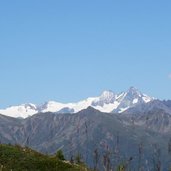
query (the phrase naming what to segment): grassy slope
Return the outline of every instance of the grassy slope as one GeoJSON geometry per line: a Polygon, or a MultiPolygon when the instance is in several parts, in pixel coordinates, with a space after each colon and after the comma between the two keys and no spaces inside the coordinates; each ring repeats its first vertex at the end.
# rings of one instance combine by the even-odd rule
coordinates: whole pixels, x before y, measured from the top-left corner
{"type": "Polygon", "coordinates": [[[24,148],[19,146],[3,145],[0,145],[0,171],[46,171],[88,171],[84,166],[73,164],[75,165],[72,165],[68,162],[58,160],[53,156],[47,156],[32,150],[28,148],[24,148]]]}

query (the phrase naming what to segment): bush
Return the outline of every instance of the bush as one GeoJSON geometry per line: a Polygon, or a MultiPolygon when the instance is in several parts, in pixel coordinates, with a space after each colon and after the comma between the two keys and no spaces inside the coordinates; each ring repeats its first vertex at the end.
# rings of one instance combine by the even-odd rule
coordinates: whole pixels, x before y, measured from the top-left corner
{"type": "Polygon", "coordinates": [[[63,153],[63,151],[62,150],[58,150],[56,154],[57,159],[60,160],[65,160],[63,153]]]}

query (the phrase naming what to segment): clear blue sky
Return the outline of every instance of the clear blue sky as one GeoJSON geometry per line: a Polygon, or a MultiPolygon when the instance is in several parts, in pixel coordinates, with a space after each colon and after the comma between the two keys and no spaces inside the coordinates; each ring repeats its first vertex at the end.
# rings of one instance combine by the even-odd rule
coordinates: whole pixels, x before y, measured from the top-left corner
{"type": "Polygon", "coordinates": [[[84,1],[78,0],[31,0],[27,1],[19,0],[6,0],[0,2],[0,103],[0,107],[29,102],[38,103],[42,103],[49,100],[55,100],[63,102],[77,101],[86,97],[99,95],[103,90],[108,89],[118,92],[128,89],[131,86],[135,86],[143,92],[155,97],[163,99],[171,99],[171,78],[169,78],[171,71],[171,1],[167,0],[163,1],[159,0],[145,0],[141,1],[133,0],[116,1],[112,0],[88,0],[84,1]]]}

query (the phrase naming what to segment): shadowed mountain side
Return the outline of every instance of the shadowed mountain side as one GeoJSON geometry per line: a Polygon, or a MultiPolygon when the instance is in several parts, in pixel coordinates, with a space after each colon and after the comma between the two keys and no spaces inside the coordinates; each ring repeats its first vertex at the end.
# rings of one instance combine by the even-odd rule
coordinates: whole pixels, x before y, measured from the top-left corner
{"type": "Polygon", "coordinates": [[[169,107],[169,101],[163,101],[155,100],[146,104],[142,104],[135,107],[129,109],[120,115],[120,116],[126,123],[130,125],[135,124],[133,125],[141,126],[147,129],[152,130],[156,132],[165,133],[169,133],[171,130],[171,107],[169,107]]]}
{"type": "MultiPolygon", "coordinates": [[[[62,149],[68,159],[73,155],[80,153],[82,157],[89,165],[93,166],[93,153],[95,149],[97,149],[102,160],[104,154],[110,152],[111,161],[113,161],[113,164],[120,161],[127,160],[131,155],[134,159],[133,162],[137,163],[138,157],[138,149],[140,144],[144,145],[143,146],[143,158],[148,160],[148,161],[152,160],[152,155],[154,151],[153,145],[157,144],[162,151],[161,160],[167,162],[167,150],[169,138],[171,137],[168,133],[162,133],[153,130],[153,129],[136,124],[130,124],[129,120],[126,121],[121,116],[105,113],[98,111],[91,107],[90,107],[75,114],[65,114],[43,113],[37,114],[33,116],[26,119],[14,119],[9,117],[1,116],[0,119],[0,131],[1,129],[0,137],[2,143],[16,143],[28,146],[41,152],[53,154],[59,149],[62,149]]],[[[160,112],[157,116],[155,117],[160,117],[160,112]]],[[[152,167],[150,166],[143,166],[146,167],[152,167]]]]}

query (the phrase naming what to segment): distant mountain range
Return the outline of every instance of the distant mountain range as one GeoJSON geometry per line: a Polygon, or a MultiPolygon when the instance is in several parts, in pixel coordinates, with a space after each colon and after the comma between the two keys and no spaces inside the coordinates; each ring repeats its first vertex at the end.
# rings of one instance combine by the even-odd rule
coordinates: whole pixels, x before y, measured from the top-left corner
{"type": "MultiPolygon", "coordinates": [[[[73,155],[81,153],[84,160],[89,166],[93,166],[93,154],[95,150],[98,150],[100,161],[104,160],[104,156],[109,154],[113,164],[128,160],[131,156],[133,157],[134,169],[132,170],[137,170],[137,164],[139,163],[140,147],[143,154],[141,163],[143,167],[143,170],[152,170],[154,161],[157,162],[160,160],[162,166],[162,170],[168,170],[169,162],[168,144],[171,143],[171,100],[163,101],[148,96],[142,93],[132,86],[128,91],[116,94],[111,91],[104,91],[101,96],[86,99],[77,103],[72,103],[64,104],[51,101],[39,106],[32,104],[27,104],[18,106],[14,106],[0,111],[0,142],[3,143],[19,144],[25,146],[25,145],[42,152],[51,154],[55,153],[58,149],[62,149],[68,159],[73,155]]],[[[99,163],[99,168],[103,167],[101,162],[101,165],[99,163]]]]}
{"type": "Polygon", "coordinates": [[[133,87],[130,87],[127,91],[123,92],[117,94],[112,91],[105,91],[98,97],[90,97],[84,100],[80,101],[76,103],[61,103],[53,101],[51,101],[47,102],[42,105],[36,105],[31,103],[27,104],[23,104],[18,106],[12,106],[5,109],[0,109],[0,114],[17,118],[17,117],[26,118],[35,114],[38,113],[52,112],[57,113],[76,113],[80,111],[89,107],[90,106],[102,112],[111,113],[121,113],[135,106],[145,104],[154,100],[154,98],[149,96],[142,93],[137,89],[133,87]]]}
{"type": "Polygon", "coordinates": [[[133,107],[121,113],[112,114],[101,112],[91,107],[74,114],[59,114],[47,112],[48,113],[40,113],[29,117],[25,119],[20,118],[16,118],[0,115],[0,142],[3,143],[19,144],[24,146],[28,146],[32,148],[45,153],[54,154],[58,149],[62,149],[69,160],[72,155],[80,153],[85,162],[87,162],[89,166],[93,166],[93,155],[95,150],[97,150],[100,158],[99,163],[99,168],[103,168],[102,163],[104,155],[110,154],[110,158],[112,164],[119,163],[126,161],[133,156],[134,170],[138,170],[139,156],[140,146],[141,148],[142,158],[141,164],[144,170],[152,170],[154,161],[156,163],[160,159],[162,170],[167,170],[169,162],[168,144],[171,137],[171,101],[165,101],[153,100],[153,101],[133,107]],[[159,150],[160,154],[156,154],[159,150]],[[158,160],[158,155],[160,155],[158,160]]]}

